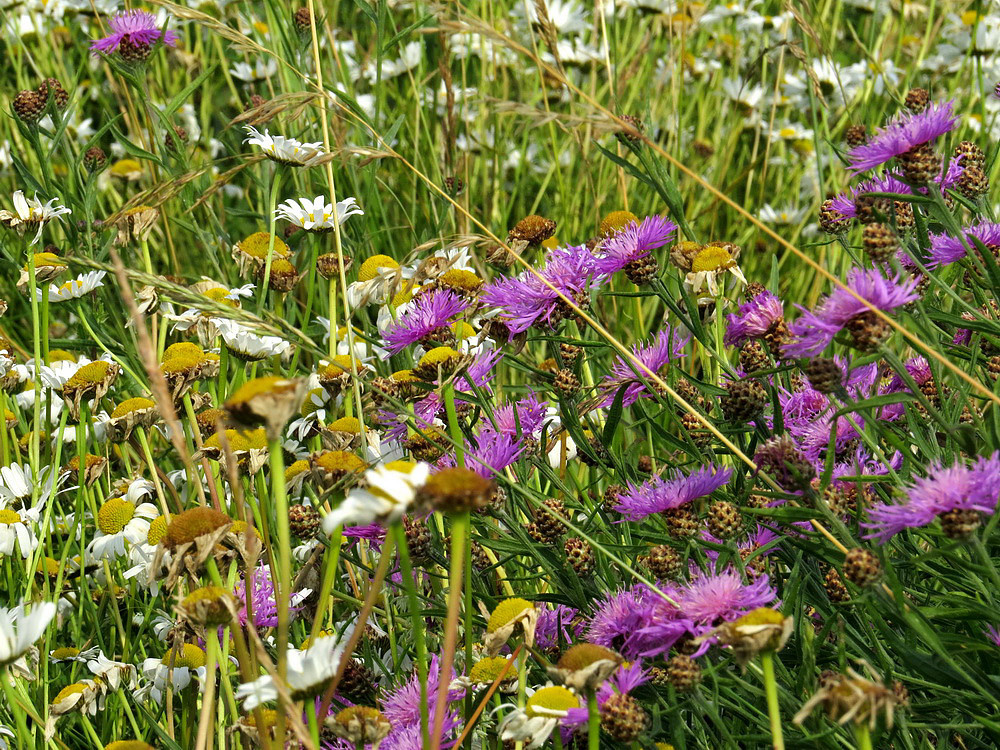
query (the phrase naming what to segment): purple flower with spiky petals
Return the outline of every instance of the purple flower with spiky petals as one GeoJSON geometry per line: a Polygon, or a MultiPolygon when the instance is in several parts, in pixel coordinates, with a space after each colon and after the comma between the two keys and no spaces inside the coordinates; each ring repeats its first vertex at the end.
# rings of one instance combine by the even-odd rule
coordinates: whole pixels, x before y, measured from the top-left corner
{"type": "Polygon", "coordinates": [[[675,600],[683,616],[699,624],[714,625],[721,621],[735,620],[750,610],[768,605],[776,598],[776,590],[769,586],[768,575],[762,575],[749,583],[744,583],[739,573],[734,568],[728,568],[720,572],[698,572],[694,579],[677,591],[675,600]]]}
{"type": "MultiPolygon", "coordinates": [[[[838,194],[830,201],[830,208],[847,218],[857,218],[857,200],[862,194],[881,193],[905,196],[914,194],[913,188],[902,180],[902,173],[897,170],[888,170],[881,175],[862,180],[846,192],[838,194]]],[[[941,173],[933,181],[943,190],[953,187],[957,183],[964,171],[960,158],[952,158],[942,169],[941,173]]],[[[921,194],[927,194],[927,187],[918,187],[917,192],[921,194]]]]}
{"type": "Polygon", "coordinates": [[[687,476],[679,472],[667,475],[665,480],[661,477],[655,477],[638,486],[630,483],[626,492],[620,494],[615,509],[629,520],[634,521],[642,520],[650,515],[679,507],[701,497],[707,496],[727,483],[732,475],[732,470],[728,468],[718,468],[711,464],[696,470],[687,476]]]}
{"type": "MultiPolygon", "coordinates": [[[[611,368],[611,375],[605,377],[602,386],[610,392],[601,405],[607,407],[614,403],[618,389],[627,383],[622,402],[624,406],[630,406],[642,398],[653,397],[654,393],[646,383],[647,373],[631,360],[619,356],[611,368]],[[639,376],[635,375],[638,369],[639,376]]],[[[642,344],[633,349],[634,356],[652,372],[659,373],[660,369],[674,360],[684,356],[683,349],[690,340],[690,336],[684,338],[669,326],[659,331],[655,340],[647,344],[642,344]]]]}
{"type": "Polygon", "coordinates": [[[952,263],[967,257],[968,253],[966,246],[975,253],[977,249],[972,237],[987,247],[1000,246],[1000,224],[988,222],[983,222],[963,229],[965,240],[945,234],[931,234],[931,246],[927,265],[932,268],[952,263]]]}
{"type": "Polygon", "coordinates": [[[410,307],[383,333],[387,350],[394,354],[411,345],[421,341],[440,329],[449,326],[453,318],[468,308],[468,302],[449,288],[422,293],[413,300],[410,307]]]}
{"type": "Polygon", "coordinates": [[[892,121],[869,138],[867,142],[849,151],[847,155],[850,165],[849,169],[855,174],[875,168],[907,152],[916,147],[932,141],[950,131],[957,125],[958,119],[953,113],[954,100],[950,100],[942,104],[932,104],[920,113],[908,112],[892,121]]]}
{"type": "Polygon", "coordinates": [[[175,46],[179,36],[171,30],[162,31],[157,24],[154,14],[139,10],[123,11],[114,15],[109,19],[108,24],[113,32],[107,36],[92,42],[90,48],[93,53],[109,53],[115,51],[126,37],[133,43],[137,44],[152,45],[162,38],[163,44],[167,46],[175,46]]]}
{"type": "Polygon", "coordinates": [[[975,511],[988,515],[995,513],[1000,490],[1000,454],[995,452],[988,458],[980,458],[970,466],[960,463],[946,468],[938,464],[932,466],[926,476],[915,479],[909,488],[906,500],[899,504],[881,503],[871,508],[868,513],[870,520],[862,525],[873,531],[865,536],[884,542],[906,529],[923,527],[932,523],[941,514],[956,510],[975,511]]]}
{"type": "MultiPolygon", "coordinates": [[[[473,443],[466,443],[464,448],[465,466],[487,479],[492,479],[499,473],[517,461],[524,449],[523,441],[512,439],[504,434],[488,430],[484,427],[473,443]]],[[[448,468],[456,466],[455,456],[450,453],[441,457],[436,464],[441,468],[448,468]]]]}
{"type": "Polygon", "coordinates": [[[984,632],[984,633],[989,639],[996,647],[1000,648],[1000,630],[996,627],[992,626],[988,626],[984,632]]]}
{"type": "MultiPolygon", "coordinates": [[[[868,307],[846,289],[839,286],[819,304],[813,312],[797,305],[803,315],[789,327],[794,341],[784,345],[783,352],[787,357],[811,357],[819,355],[852,318],[870,311],[868,307]]],[[[911,278],[902,280],[899,274],[891,278],[884,277],[879,270],[854,268],[847,274],[848,287],[874,307],[884,312],[888,312],[919,298],[916,288],[918,280],[911,278]]]]}
{"type": "Polygon", "coordinates": [[[516,277],[510,277],[495,281],[484,287],[481,297],[482,303],[499,309],[501,319],[507,324],[512,336],[522,332],[539,323],[554,326],[553,315],[559,311],[559,315],[567,311],[559,292],[579,305],[588,302],[592,279],[595,273],[595,259],[584,246],[559,248],[550,252],[544,265],[538,273],[548,284],[529,270],[516,277]]]}
{"type": "Polygon", "coordinates": [[[625,651],[626,642],[638,628],[645,625],[652,601],[656,596],[652,590],[642,584],[632,588],[609,594],[597,607],[595,613],[589,622],[585,635],[587,641],[622,652],[627,658],[630,654],[625,651]]]}
{"type": "Polygon", "coordinates": [[[646,217],[639,223],[633,222],[601,244],[594,265],[597,273],[605,277],[609,277],[627,266],[648,256],[650,252],[663,246],[673,238],[677,228],[676,224],[661,216],[646,217]]]}
{"type": "Polygon", "coordinates": [[[783,318],[783,307],[781,301],[769,291],[766,290],[743,303],[737,313],[728,314],[724,343],[733,346],[742,346],[747,340],[760,338],[767,334],[773,325],[783,318]]]}
{"type": "MultiPolygon", "coordinates": [[[[257,568],[250,580],[250,602],[252,609],[254,624],[256,628],[276,627],[278,623],[278,611],[270,567],[265,565],[257,568]]],[[[244,604],[237,614],[241,625],[246,625],[248,619],[247,596],[246,592],[247,584],[245,579],[236,583],[235,592],[237,598],[244,604]]],[[[306,597],[299,595],[293,597],[291,612],[296,612],[300,609],[296,606],[306,597]]]]}
{"type": "Polygon", "coordinates": [[[495,425],[489,423],[489,427],[509,437],[527,436],[534,437],[539,437],[543,428],[547,414],[548,403],[539,399],[536,394],[532,393],[527,396],[514,402],[508,402],[494,412],[492,421],[495,425]]]}
{"type": "Polygon", "coordinates": [[[581,635],[585,625],[578,620],[578,610],[572,607],[560,604],[553,605],[544,603],[537,606],[538,616],[535,633],[535,646],[543,650],[560,646],[560,637],[563,643],[570,643],[581,635]]]}
{"type": "MultiPolygon", "coordinates": [[[[419,728],[421,712],[421,687],[418,674],[415,670],[413,675],[401,686],[388,692],[384,701],[382,711],[394,728],[416,724],[419,728]]],[[[441,669],[438,655],[432,654],[428,669],[426,695],[436,696],[441,680],[441,669]]],[[[459,700],[466,694],[463,689],[448,689],[448,702],[459,700]]],[[[454,669],[448,678],[449,684],[456,678],[454,669]]],[[[434,698],[430,699],[430,706],[434,706],[434,698]]]]}
{"type": "MultiPolygon", "coordinates": [[[[379,746],[379,750],[425,750],[422,738],[422,731],[419,721],[415,724],[409,724],[398,727],[394,725],[379,746]]],[[[455,732],[462,725],[462,720],[457,712],[452,709],[445,714],[440,736],[439,747],[444,748],[454,747],[455,732]]],[[[432,732],[434,725],[434,694],[429,694],[431,703],[429,714],[428,729],[432,732]]]]}

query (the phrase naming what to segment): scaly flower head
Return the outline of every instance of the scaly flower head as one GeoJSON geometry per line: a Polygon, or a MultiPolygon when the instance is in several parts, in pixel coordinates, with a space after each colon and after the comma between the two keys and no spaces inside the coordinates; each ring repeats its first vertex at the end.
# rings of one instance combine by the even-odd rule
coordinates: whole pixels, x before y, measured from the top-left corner
{"type": "Polygon", "coordinates": [[[851,171],[856,174],[879,166],[907,152],[916,147],[934,140],[950,131],[956,126],[958,119],[953,113],[954,100],[940,105],[934,103],[919,113],[909,112],[891,122],[868,139],[866,143],[856,147],[847,154],[851,171]]]}

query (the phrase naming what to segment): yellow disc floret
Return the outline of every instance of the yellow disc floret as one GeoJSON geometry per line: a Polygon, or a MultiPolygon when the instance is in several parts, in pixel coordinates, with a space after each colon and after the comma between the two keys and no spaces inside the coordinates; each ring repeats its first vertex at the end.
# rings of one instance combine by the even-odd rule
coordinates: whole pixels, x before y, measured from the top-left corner
{"type": "Polygon", "coordinates": [[[172,649],[167,652],[162,659],[161,663],[166,666],[172,666],[176,669],[181,668],[196,669],[205,665],[206,659],[205,653],[201,648],[194,644],[190,643],[185,643],[182,647],[176,650],[176,652],[172,649]]]}
{"type": "Polygon", "coordinates": [[[142,397],[134,397],[126,400],[120,403],[113,411],[111,415],[111,419],[119,419],[133,412],[155,408],[155,402],[150,399],[142,397]]]}
{"type": "MultiPolygon", "coordinates": [[[[237,243],[237,247],[245,254],[258,259],[266,259],[271,241],[271,235],[265,232],[256,232],[237,243]]],[[[275,235],[273,247],[273,257],[284,257],[289,255],[289,249],[286,243],[280,238],[275,235]]]]}
{"type": "Polygon", "coordinates": [[[389,256],[383,254],[379,254],[368,258],[364,261],[359,270],[358,277],[358,281],[365,282],[374,279],[381,269],[385,269],[394,270],[400,267],[399,263],[389,256]]]}
{"type": "Polygon", "coordinates": [[[529,717],[562,715],[570,709],[580,707],[579,698],[570,690],[561,686],[550,686],[539,689],[529,698],[526,704],[526,711],[529,717]]]}
{"type": "Polygon", "coordinates": [[[499,603],[492,613],[487,624],[487,632],[492,633],[507,625],[523,612],[527,609],[531,609],[534,605],[522,598],[509,598],[499,603]]]}
{"type": "Polygon", "coordinates": [[[732,266],[734,262],[731,254],[723,247],[716,245],[706,245],[693,257],[691,270],[695,273],[705,271],[716,271],[728,268],[732,266]]]}
{"type": "Polygon", "coordinates": [[[87,364],[82,367],[68,379],[64,387],[72,389],[90,385],[94,385],[103,382],[108,374],[110,363],[102,360],[98,360],[87,364]]]}
{"type": "Polygon", "coordinates": [[[13,510],[8,508],[0,509],[0,524],[14,525],[21,522],[20,514],[13,510]]]}
{"type": "Polygon", "coordinates": [[[105,534],[112,535],[120,533],[134,516],[135,512],[135,505],[121,497],[108,499],[101,507],[98,512],[97,524],[100,531],[105,534]]]}
{"type": "Polygon", "coordinates": [[[604,236],[609,236],[625,228],[633,223],[637,223],[638,219],[633,213],[623,210],[619,210],[607,214],[600,224],[600,233],[604,236]]]}

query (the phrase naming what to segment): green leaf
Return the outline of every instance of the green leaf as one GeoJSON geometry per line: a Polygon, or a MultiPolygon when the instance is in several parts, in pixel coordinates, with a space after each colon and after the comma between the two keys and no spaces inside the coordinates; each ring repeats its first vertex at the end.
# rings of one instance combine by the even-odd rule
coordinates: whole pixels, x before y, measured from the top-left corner
{"type": "Polygon", "coordinates": [[[630,384],[626,383],[621,386],[617,391],[612,405],[609,410],[602,437],[602,441],[607,449],[611,446],[623,413],[623,401],[626,391],[630,384]]]}

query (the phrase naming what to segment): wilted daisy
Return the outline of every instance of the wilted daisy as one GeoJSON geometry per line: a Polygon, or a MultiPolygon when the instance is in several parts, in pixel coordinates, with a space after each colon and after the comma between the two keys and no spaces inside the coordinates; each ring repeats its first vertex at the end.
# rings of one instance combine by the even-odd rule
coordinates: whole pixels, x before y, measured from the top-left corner
{"type": "Polygon", "coordinates": [[[412,284],[406,282],[414,277],[414,268],[402,267],[395,259],[383,254],[368,257],[359,268],[357,279],[348,286],[347,295],[348,304],[352,309],[371,303],[382,305],[390,303],[397,306],[410,299],[412,291],[412,284]],[[403,289],[408,289],[411,293],[404,293],[403,289]]]}
{"type": "MultiPolygon", "coordinates": [[[[49,288],[49,302],[61,302],[80,298],[103,286],[102,280],[106,276],[106,271],[92,271],[66,282],[61,285],[51,284],[49,288]]],[[[36,289],[36,297],[40,302],[43,298],[42,289],[36,289]]]]}
{"type": "Polygon", "coordinates": [[[414,463],[402,461],[382,464],[365,472],[366,485],[362,488],[354,488],[340,504],[323,518],[323,531],[331,536],[339,525],[365,525],[375,523],[388,525],[401,519],[415,499],[417,490],[423,486],[430,473],[429,465],[423,462],[414,463]]]}
{"type": "Polygon", "coordinates": [[[38,200],[37,195],[31,199],[26,198],[22,190],[18,190],[13,195],[14,211],[0,210],[0,224],[15,229],[22,237],[27,229],[37,226],[37,231],[31,243],[33,245],[40,241],[42,230],[46,223],[63,215],[72,213],[71,209],[57,204],[58,198],[53,198],[44,204],[38,200]]]}
{"type": "Polygon", "coordinates": [[[352,215],[363,215],[364,211],[358,206],[355,198],[350,197],[338,202],[335,207],[330,203],[326,203],[326,196],[318,196],[312,200],[308,198],[290,199],[280,204],[275,212],[275,218],[283,219],[296,226],[310,232],[322,233],[332,231],[336,225],[341,225],[352,215]]]}
{"type": "Polygon", "coordinates": [[[271,136],[266,129],[262,135],[254,126],[246,126],[245,129],[249,137],[243,142],[258,146],[268,158],[275,162],[289,166],[307,167],[317,165],[326,155],[320,142],[303,143],[295,139],[282,136],[271,136]]]}
{"type": "MultiPolygon", "coordinates": [[[[335,675],[344,651],[345,646],[353,629],[353,625],[342,637],[332,636],[320,637],[305,650],[289,648],[287,653],[288,675],[287,688],[293,701],[303,700],[317,696],[327,687],[335,675]]],[[[270,675],[264,675],[249,683],[242,684],[237,688],[236,697],[243,701],[244,708],[249,711],[265,703],[278,700],[279,693],[274,678],[270,675]]]]}
{"type": "Polygon", "coordinates": [[[709,302],[724,290],[725,280],[720,284],[720,278],[728,273],[745,286],[747,282],[737,262],[742,248],[731,242],[717,241],[702,245],[686,240],[675,245],[671,252],[671,260],[682,270],[686,272],[684,280],[685,287],[694,295],[706,293],[711,296],[698,299],[702,303],[709,302]]]}
{"type": "Polygon", "coordinates": [[[51,602],[43,602],[32,605],[28,613],[24,604],[11,608],[0,607],[0,666],[6,666],[23,656],[42,636],[56,613],[56,604],[51,602]]]}
{"type": "Polygon", "coordinates": [[[137,698],[149,698],[158,703],[162,703],[168,688],[176,692],[186,689],[194,679],[203,679],[207,673],[206,666],[206,654],[198,645],[191,643],[184,643],[176,649],[170,647],[162,658],[151,657],[144,660],[141,669],[146,682],[136,693],[137,698]]]}

